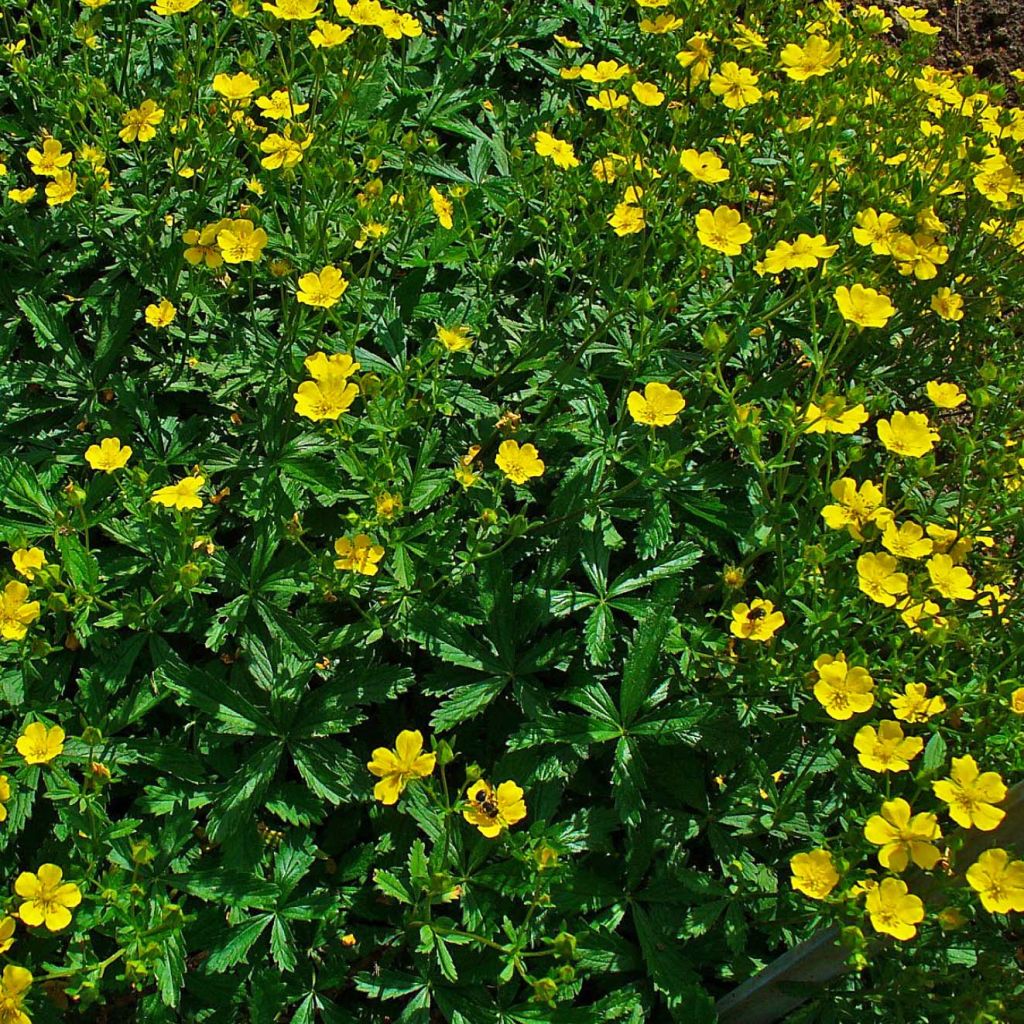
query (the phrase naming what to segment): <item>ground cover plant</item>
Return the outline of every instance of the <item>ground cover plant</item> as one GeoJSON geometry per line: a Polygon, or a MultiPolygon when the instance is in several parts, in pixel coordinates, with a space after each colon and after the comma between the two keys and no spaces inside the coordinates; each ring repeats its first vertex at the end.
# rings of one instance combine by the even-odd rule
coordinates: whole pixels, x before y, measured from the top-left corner
{"type": "Polygon", "coordinates": [[[502,1022],[714,1021],[716,1001],[817,929],[837,923],[849,971],[795,1013],[800,1021],[1019,1021],[1024,883],[1018,789],[1024,775],[1020,544],[1024,473],[1020,313],[1024,299],[1024,116],[998,85],[927,64],[940,25],[919,8],[729,0],[434,2],[403,9],[368,0],[57,0],[43,5],[3,1],[0,96],[0,438],[0,758],[0,1021],[502,1022]]]}

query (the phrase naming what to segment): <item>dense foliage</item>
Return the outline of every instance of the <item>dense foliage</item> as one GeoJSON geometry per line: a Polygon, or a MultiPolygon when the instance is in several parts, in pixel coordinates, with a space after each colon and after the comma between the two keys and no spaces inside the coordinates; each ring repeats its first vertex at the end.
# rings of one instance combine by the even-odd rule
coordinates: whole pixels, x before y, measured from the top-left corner
{"type": "Polygon", "coordinates": [[[3,909],[0,1021],[526,1022],[713,1021],[715,1000],[821,926],[839,923],[851,971],[798,1012],[804,1021],[1019,1021],[1024,864],[1010,839],[1024,758],[1019,532],[1024,503],[1021,306],[1024,301],[1024,116],[995,85],[926,66],[936,30],[922,10],[769,0],[448,0],[399,11],[370,0],[1,1],[0,541],[3,909]],[[957,851],[980,832],[987,851],[967,862],[957,851]]]}

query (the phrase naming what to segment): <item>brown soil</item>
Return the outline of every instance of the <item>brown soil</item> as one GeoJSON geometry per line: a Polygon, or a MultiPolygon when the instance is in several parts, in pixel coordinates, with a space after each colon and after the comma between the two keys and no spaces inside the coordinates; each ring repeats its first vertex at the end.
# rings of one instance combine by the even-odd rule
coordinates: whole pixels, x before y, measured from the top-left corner
{"type": "Polygon", "coordinates": [[[932,21],[943,26],[933,60],[938,66],[959,69],[971,64],[977,76],[1006,85],[1011,102],[1024,95],[1024,83],[1015,81],[1009,73],[1016,69],[1024,69],[1024,0],[947,0],[925,0],[919,5],[929,7],[933,13],[932,21]]]}

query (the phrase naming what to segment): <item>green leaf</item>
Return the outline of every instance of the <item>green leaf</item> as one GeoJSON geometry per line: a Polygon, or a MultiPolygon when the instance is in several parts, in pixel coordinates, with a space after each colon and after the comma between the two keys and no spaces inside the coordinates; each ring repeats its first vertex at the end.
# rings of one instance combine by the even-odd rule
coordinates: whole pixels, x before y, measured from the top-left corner
{"type": "Polygon", "coordinates": [[[413,896],[401,881],[393,874],[383,869],[376,869],[373,876],[374,883],[380,892],[404,904],[413,904],[413,896]]]}
{"type": "Polygon", "coordinates": [[[672,613],[682,581],[674,575],[660,581],[653,593],[648,611],[641,620],[635,634],[629,654],[623,667],[620,701],[621,719],[627,724],[633,721],[657,685],[656,674],[662,645],[671,625],[672,613]]]}

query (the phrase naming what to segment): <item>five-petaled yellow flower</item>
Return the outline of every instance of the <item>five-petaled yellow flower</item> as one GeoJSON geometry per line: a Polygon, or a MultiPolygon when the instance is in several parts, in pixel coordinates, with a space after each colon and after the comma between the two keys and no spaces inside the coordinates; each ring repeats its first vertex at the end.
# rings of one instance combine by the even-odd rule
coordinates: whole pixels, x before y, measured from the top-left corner
{"type": "Polygon", "coordinates": [[[863,553],[857,560],[856,565],[859,589],[873,600],[888,607],[894,606],[899,596],[908,593],[908,578],[906,574],[897,571],[898,560],[890,554],[880,553],[863,553]]]}
{"type": "Polygon", "coordinates": [[[954,409],[967,402],[967,396],[956,383],[942,382],[935,380],[929,380],[926,385],[926,391],[929,398],[939,409],[954,409]]]}
{"type": "Polygon", "coordinates": [[[1011,860],[1007,851],[1001,848],[993,848],[984,851],[968,869],[965,876],[968,883],[979,895],[983,907],[991,913],[1024,912],[1024,860],[1011,860]]]}
{"type": "Polygon", "coordinates": [[[866,899],[866,906],[872,926],[877,932],[889,935],[902,941],[912,939],[917,933],[916,925],[924,919],[924,905],[920,898],[909,893],[908,887],[901,879],[885,878],[876,886],[869,890],[866,899]]]}
{"type": "Polygon", "coordinates": [[[883,720],[877,730],[872,726],[866,724],[855,734],[854,743],[860,763],[870,771],[881,773],[907,771],[911,762],[923,749],[924,743],[920,737],[906,737],[899,723],[892,720],[883,720]]]}
{"type": "Polygon", "coordinates": [[[384,747],[374,748],[372,760],[366,765],[370,772],[381,780],[374,786],[374,798],[386,805],[394,805],[410,780],[428,777],[435,770],[436,754],[423,752],[423,736],[419,730],[403,730],[397,736],[393,750],[384,747]]]}
{"type": "Polygon", "coordinates": [[[84,456],[86,461],[93,470],[105,472],[110,475],[116,470],[124,467],[132,456],[133,452],[131,446],[122,446],[118,437],[109,437],[101,440],[99,445],[93,444],[87,448],[84,456]]]}
{"type": "Polygon", "coordinates": [[[215,238],[224,261],[233,264],[258,261],[268,240],[267,234],[263,228],[258,228],[248,219],[221,221],[215,238]]]}
{"type": "Polygon", "coordinates": [[[1007,789],[1000,775],[993,771],[980,772],[974,757],[968,755],[952,759],[949,778],[935,781],[931,784],[934,794],[949,805],[949,816],[958,824],[965,828],[976,828],[982,831],[991,831],[998,827],[1005,816],[1005,811],[995,806],[1005,800],[1007,789]]]}
{"type": "Polygon", "coordinates": [[[30,548],[19,548],[12,553],[12,564],[17,573],[30,581],[34,580],[36,573],[42,569],[46,563],[45,552],[40,548],[34,546],[30,548]]]}
{"type": "Polygon", "coordinates": [[[437,338],[447,351],[454,353],[468,350],[472,345],[474,340],[467,325],[458,325],[451,327],[446,327],[439,325],[435,325],[437,338]]]}
{"type": "Polygon", "coordinates": [[[30,971],[20,966],[8,964],[4,967],[0,981],[0,1006],[5,1012],[4,1024],[31,1024],[31,1020],[21,1009],[22,1003],[33,980],[33,976],[30,971]]]}
{"type": "Polygon", "coordinates": [[[42,722],[33,722],[26,725],[16,743],[16,748],[28,765],[48,764],[63,752],[65,733],[61,726],[46,727],[42,722]]]}
{"type": "Polygon", "coordinates": [[[869,842],[879,846],[878,859],[882,867],[897,873],[903,872],[911,861],[920,868],[930,871],[938,862],[942,854],[934,844],[942,835],[936,816],[932,813],[924,812],[913,815],[910,804],[901,797],[883,802],[880,814],[872,816],[865,824],[864,835],[869,842]]]}
{"type": "Polygon", "coordinates": [[[752,232],[749,226],[743,221],[739,212],[725,206],[719,206],[713,211],[703,208],[695,217],[698,239],[702,245],[730,256],[741,254],[742,246],[751,240],[752,232]]]}
{"type": "Polygon", "coordinates": [[[892,520],[892,512],[884,505],[885,497],[883,491],[869,479],[859,486],[853,478],[843,477],[830,485],[830,493],[837,503],[824,506],[821,515],[831,529],[846,529],[854,539],[864,541],[863,529],[870,524],[883,527],[892,520]]]}
{"type": "Polygon", "coordinates": [[[144,312],[145,320],[148,325],[158,329],[166,327],[172,323],[177,313],[176,307],[166,298],[161,298],[158,303],[146,305],[144,312]]]}
{"type": "Polygon", "coordinates": [[[379,563],[384,556],[385,550],[383,546],[374,544],[367,534],[357,534],[353,538],[345,537],[338,538],[334,545],[335,553],[339,556],[334,562],[335,568],[342,571],[353,571],[363,575],[374,576],[379,572],[379,563]]]}
{"type": "Polygon", "coordinates": [[[650,382],[645,386],[643,394],[637,391],[631,391],[627,398],[627,407],[632,419],[636,422],[656,428],[668,426],[675,422],[680,412],[685,408],[686,402],[682,394],[664,383],[650,382]]]}
{"type": "Polygon", "coordinates": [[[759,642],[767,642],[786,624],[783,612],[775,610],[773,601],[757,598],[748,603],[738,603],[731,609],[732,621],[729,628],[733,636],[759,642]]]}
{"type": "Polygon", "coordinates": [[[469,785],[467,792],[468,807],[463,811],[464,819],[479,830],[482,835],[488,838],[496,838],[501,832],[524,819],[527,813],[523,789],[510,779],[493,788],[486,780],[481,779],[469,785]]]}
{"type": "Polygon", "coordinates": [[[822,848],[794,855],[790,860],[791,877],[790,882],[792,888],[815,900],[823,900],[831,893],[838,883],[840,878],[830,853],[822,848]]]}
{"type": "Polygon", "coordinates": [[[453,217],[454,211],[454,206],[450,199],[445,196],[435,187],[431,185],[429,192],[434,213],[441,227],[447,230],[452,230],[454,223],[453,217]]]}
{"type": "Polygon", "coordinates": [[[229,101],[237,102],[249,99],[260,86],[259,80],[243,71],[231,75],[222,72],[214,76],[212,86],[214,91],[229,101]]]}
{"type": "Polygon", "coordinates": [[[197,509],[202,507],[203,501],[199,493],[205,482],[205,478],[200,475],[192,475],[181,479],[177,482],[158,489],[151,496],[150,501],[165,507],[172,507],[178,510],[197,509]]]}
{"type": "Polygon", "coordinates": [[[328,264],[318,272],[307,273],[299,277],[297,295],[298,302],[315,307],[330,308],[336,304],[348,287],[348,282],[335,266],[328,264]]]}
{"type": "Polygon", "coordinates": [[[894,412],[890,420],[879,420],[876,425],[878,437],[887,450],[902,457],[919,458],[931,451],[939,438],[938,432],[931,428],[925,415],[919,412],[906,413],[894,412]]]}
{"type": "Polygon", "coordinates": [[[831,718],[838,720],[848,720],[854,714],[865,712],[874,705],[874,681],[866,668],[847,665],[845,654],[840,651],[835,657],[827,654],[819,656],[814,663],[818,678],[814,685],[813,694],[831,718]]]}
{"type": "Polygon", "coordinates": [[[0,637],[6,640],[22,640],[26,635],[28,626],[40,616],[40,606],[38,601],[28,601],[29,588],[19,581],[13,580],[7,583],[0,598],[0,637]]]}
{"type": "Polygon", "coordinates": [[[575,155],[571,142],[559,139],[544,131],[537,131],[535,138],[535,150],[539,156],[550,158],[559,168],[570,169],[579,166],[579,162],[575,155]]]}
{"type": "Polygon", "coordinates": [[[818,403],[810,402],[804,416],[805,426],[805,433],[812,434],[836,433],[846,435],[854,433],[867,422],[869,417],[862,403],[848,407],[845,398],[829,394],[820,398],[818,403]]]}
{"type": "Polygon", "coordinates": [[[501,443],[495,461],[498,468],[515,484],[523,484],[531,478],[541,476],[545,469],[545,464],[539,457],[538,451],[533,444],[528,443],[521,446],[514,440],[509,439],[501,443]]]}
{"type": "Polygon", "coordinates": [[[81,904],[81,892],[76,884],[62,881],[62,869],[56,865],[47,863],[40,866],[37,873],[23,872],[17,877],[14,886],[15,891],[24,901],[18,909],[18,915],[25,924],[31,926],[45,925],[48,931],[55,932],[67,927],[72,919],[71,909],[81,904]]]}
{"type": "Polygon", "coordinates": [[[927,685],[923,683],[907,683],[903,693],[894,695],[890,700],[894,716],[899,720],[914,723],[925,722],[946,710],[946,703],[943,697],[939,695],[929,697],[927,693],[927,685]]]}
{"type": "Polygon", "coordinates": [[[359,393],[359,386],[349,379],[361,367],[349,354],[333,354],[329,356],[322,352],[316,352],[305,359],[304,364],[312,380],[302,382],[293,396],[295,400],[295,412],[315,422],[327,419],[336,420],[350,407],[359,393]]]}
{"type": "Polygon", "coordinates": [[[874,289],[855,284],[851,287],[841,286],[834,291],[834,297],[840,313],[844,319],[855,324],[861,328],[877,328],[884,327],[890,318],[895,315],[896,309],[889,298],[874,289]]]}
{"type": "Polygon", "coordinates": [[[751,69],[739,66],[736,62],[728,61],[722,64],[719,72],[712,75],[710,81],[710,91],[715,95],[720,97],[724,105],[731,109],[738,110],[755,103],[761,99],[762,93],[757,87],[758,77],[751,69]]]}
{"type": "Polygon", "coordinates": [[[157,106],[156,101],[147,98],[139,107],[127,111],[122,118],[123,127],[119,132],[119,138],[125,143],[140,142],[146,142],[152,140],[156,134],[156,126],[162,122],[166,112],[157,106]]]}

